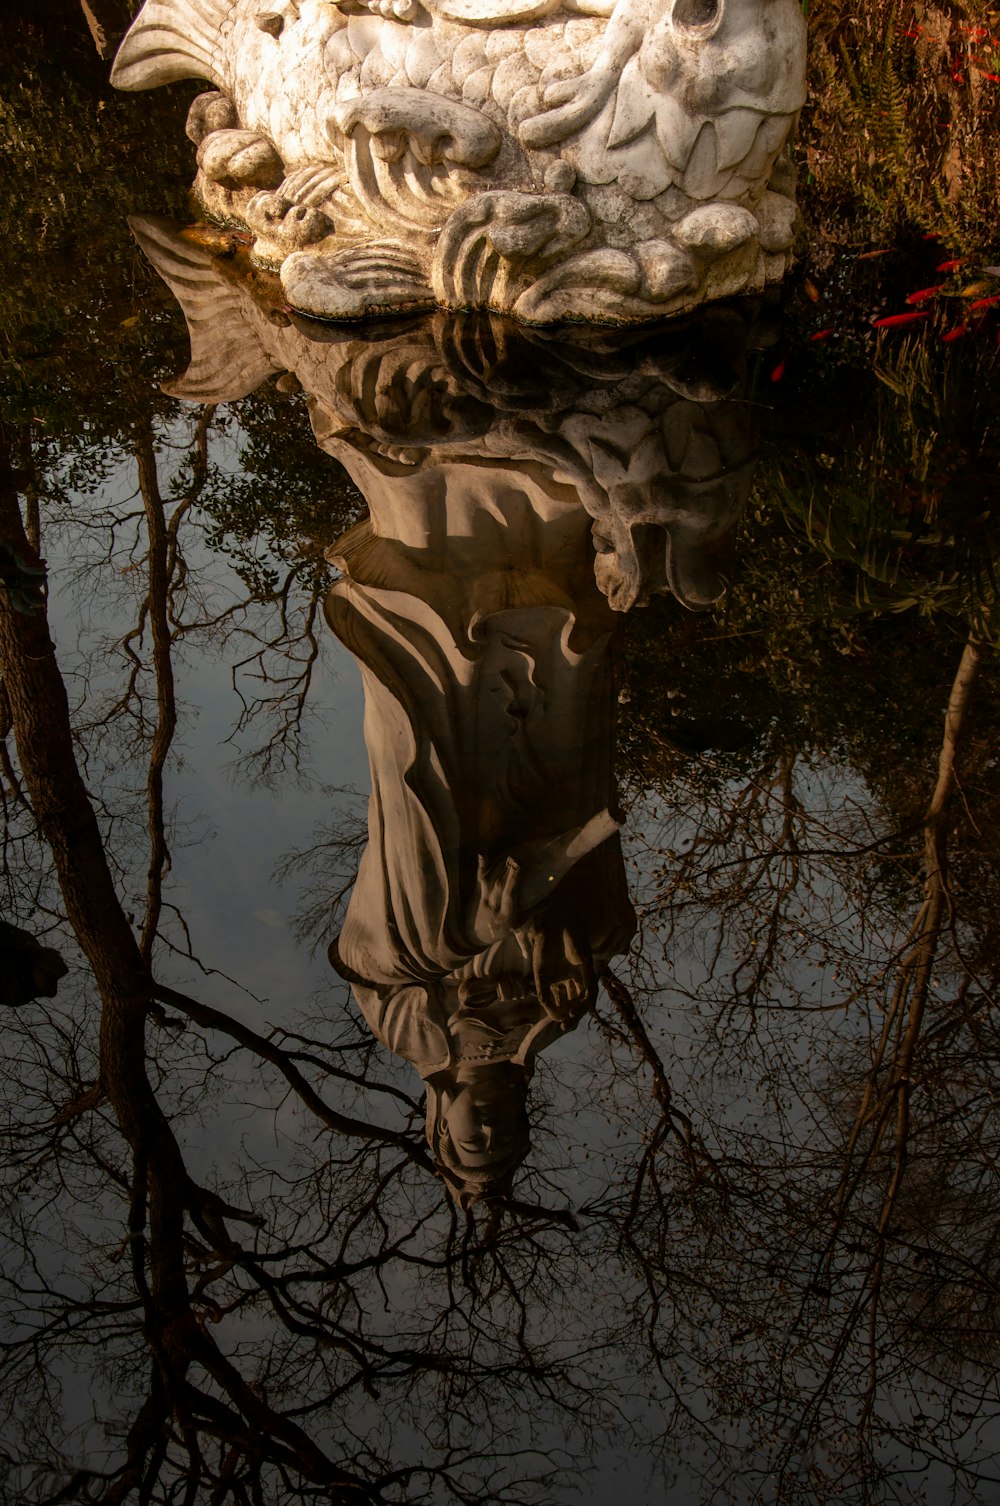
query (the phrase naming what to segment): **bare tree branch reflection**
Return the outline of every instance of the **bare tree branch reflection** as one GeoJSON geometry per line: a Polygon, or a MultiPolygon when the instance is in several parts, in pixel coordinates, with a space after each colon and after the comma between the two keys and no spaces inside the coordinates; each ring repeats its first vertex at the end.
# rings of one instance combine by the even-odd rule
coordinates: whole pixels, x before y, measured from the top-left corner
{"type": "MultiPolygon", "coordinates": [[[[569,1416],[597,1403],[572,1357],[529,1337],[519,1242],[504,1256],[497,1228],[483,1241],[447,1216],[452,1232],[440,1253],[429,1253],[424,1230],[440,1216],[441,1192],[415,1194],[410,1169],[426,1175],[430,1163],[412,1126],[418,1106],[390,1087],[384,1098],[410,1128],[395,1129],[337,1110],[314,1084],[372,1088],[321,1039],[265,1036],[157,980],[125,917],[74,753],[66,698],[42,613],[22,614],[0,604],[0,656],[25,791],[52,856],[68,919],[84,950],[101,999],[96,1061],[87,1069],[87,1015],[66,1028],[50,1013],[36,1042],[36,1067],[58,1107],[30,1115],[21,1089],[22,1196],[42,1177],[91,1187],[83,1227],[63,1231],[69,1247],[114,1222],[114,1202],[123,1205],[128,1235],[110,1254],[115,1295],[108,1295],[97,1243],[90,1292],[47,1274],[32,1252],[46,1247],[44,1207],[19,1209],[12,1227],[16,1292],[34,1321],[2,1351],[8,1376],[41,1378],[51,1355],[95,1341],[124,1354],[125,1396],[136,1402],[108,1468],[75,1469],[23,1455],[6,1461],[25,1493],[38,1502],[224,1498],[256,1500],[287,1492],[302,1500],[414,1500],[440,1488],[463,1503],[494,1499],[494,1478],[509,1499],[528,1498],[552,1470],[547,1447],[514,1444],[505,1422],[484,1430],[481,1419],[513,1385],[569,1416]],[[286,1093],[343,1147],[302,1169],[246,1171],[244,1191],[223,1195],[194,1178],[160,1097],[167,1062],[149,1056],[148,1025],[162,1038],[157,1058],[184,1046],[179,1014],[203,1031],[206,1085],[238,1044],[260,1068],[273,1068],[286,1093]],[[353,1396],[425,1384],[437,1390],[440,1428],[426,1460],[404,1466],[371,1449],[350,1417],[353,1396]],[[408,1268],[443,1279],[449,1304],[416,1319],[413,1336],[379,1334],[367,1288],[388,1295],[408,1268]],[[242,1327],[257,1327],[264,1312],[274,1327],[270,1338],[246,1350],[250,1374],[228,1352],[242,1327]],[[521,1308],[520,1336],[509,1346],[503,1324],[477,1319],[477,1307],[521,1308]],[[339,1418],[348,1442],[317,1442],[339,1418]],[[133,1347],[141,1334],[150,1359],[143,1368],[133,1347]],[[385,1215],[399,1197],[410,1218],[385,1215]]],[[[162,772],[175,719],[169,663],[159,663],[157,720],[150,727],[150,826],[162,824],[162,772]]],[[[524,1203],[513,1212],[529,1228],[528,1261],[544,1260],[546,1233],[574,1226],[572,1218],[524,1203]]],[[[164,833],[153,828],[145,937],[159,910],[164,833]]],[[[3,539],[27,550],[11,488],[3,498],[3,539]]],[[[150,593],[150,618],[167,619],[163,537],[159,534],[161,579],[150,593]]],[[[58,1395],[45,1392],[44,1410],[59,1415],[58,1395]]]]}
{"type": "MultiPolygon", "coordinates": [[[[2,1393],[7,1436],[0,1492],[28,1502],[452,1501],[537,1506],[608,1497],[763,1502],[989,1501],[996,1490],[998,1285],[997,978],[995,695],[992,650],[976,632],[946,660],[941,637],[889,708],[930,726],[901,771],[847,738],[839,708],[826,740],[779,712],[721,726],[713,627],[659,626],[663,680],[631,687],[656,712],[628,788],[642,945],[610,974],[573,1035],[538,1066],[532,1112],[538,1156],[506,1199],[469,1213],[450,1202],[423,1143],[417,1082],[394,1069],[333,986],[307,1009],[284,992],[273,1025],[246,1022],[238,996],[174,986],[169,947],[196,949],[197,924],[171,886],[170,769],[183,712],[182,653],[201,640],[225,645],[265,742],[260,768],[293,772],[315,659],[322,517],[299,514],[266,557],[253,553],[260,517],[210,469],[233,433],[224,414],[197,411],[191,426],[134,428],[142,463],[140,494],[78,519],[81,553],[110,560],[131,615],[113,629],[131,650],[123,691],[93,667],[79,672],[76,742],[44,617],[0,591],[5,894],[40,946],[61,948],[71,966],[55,994],[5,1012],[2,1393]],[[142,761],[137,794],[99,786],[98,735],[142,761]],[[241,588],[214,591],[211,576],[224,545],[241,588]],[[87,954],[98,992],[77,962],[63,912],[87,954]],[[943,742],[932,708],[952,681],[943,742]]],[[[285,866],[305,885],[302,926],[319,935],[348,891],[365,833],[348,820],[328,823],[285,866]]],[[[36,486],[19,458],[5,476],[1,545],[33,566],[55,510],[17,513],[15,489],[36,486]]],[[[746,640],[734,628],[727,642],[745,679],[746,640]]],[[[469,357],[475,341],[458,329],[450,349],[469,357]]]]}

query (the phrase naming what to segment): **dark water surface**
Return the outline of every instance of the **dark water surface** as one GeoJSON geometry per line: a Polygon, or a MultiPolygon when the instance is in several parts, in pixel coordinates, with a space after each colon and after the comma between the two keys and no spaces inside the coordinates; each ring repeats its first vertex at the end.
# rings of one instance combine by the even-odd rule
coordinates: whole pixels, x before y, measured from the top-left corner
{"type": "Polygon", "coordinates": [[[998,1071],[997,465],[999,281],[976,257],[940,274],[950,250],[916,231],[896,248],[817,244],[783,301],[724,307],[654,330],[530,332],[481,315],[337,329],[292,317],[231,234],[190,224],[184,90],[118,99],[72,13],[45,34],[21,18],[0,109],[9,153],[0,469],[3,1115],[0,1502],[65,1502],[763,1502],[1000,1501],[998,1071]],[[874,320],[938,280],[930,319],[877,329],[874,320]]]}

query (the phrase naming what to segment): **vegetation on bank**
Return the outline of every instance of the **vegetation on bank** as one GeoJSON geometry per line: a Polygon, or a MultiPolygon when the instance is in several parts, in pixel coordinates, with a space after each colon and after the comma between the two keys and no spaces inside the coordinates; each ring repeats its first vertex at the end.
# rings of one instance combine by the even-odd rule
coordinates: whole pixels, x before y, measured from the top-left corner
{"type": "Polygon", "coordinates": [[[799,138],[800,196],[814,253],[824,241],[835,247],[873,238],[883,245],[915,230],[938,231],[946,244],[962,254],[998,243],[996,207],[1000,193],[1000,11],[978,0],[876,0],[859,7],[839,0],[805,0],[810,36],[808,100],[802,116],[799,138]]]}

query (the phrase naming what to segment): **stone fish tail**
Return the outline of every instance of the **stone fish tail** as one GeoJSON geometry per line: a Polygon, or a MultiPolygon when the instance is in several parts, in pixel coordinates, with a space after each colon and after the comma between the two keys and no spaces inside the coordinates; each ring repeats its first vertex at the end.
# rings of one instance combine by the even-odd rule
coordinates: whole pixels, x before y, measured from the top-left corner
{"type": "Polygon", "coordinates": [[[223,26],[234,10],[232,0],[148,0],[123,40],[112,67],[111,80],[114,87],[128,91],[137,91],[188,78],[209,80],[216,88],[225,89],[227,81],[220,67],[218,46],[223,26]]]}

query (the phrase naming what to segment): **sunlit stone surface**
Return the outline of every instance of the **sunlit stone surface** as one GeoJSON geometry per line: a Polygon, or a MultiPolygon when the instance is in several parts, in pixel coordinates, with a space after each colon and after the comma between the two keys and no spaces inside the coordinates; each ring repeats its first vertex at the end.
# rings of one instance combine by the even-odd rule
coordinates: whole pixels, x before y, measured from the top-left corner
{"type": "Polygon", "coordinates": [[[793,167],[783,149],[804,97],[805,25],[795,0],[431,0],[148,0],[117,55],[112,79],[121,89],[141,89],[191,76],[215,86],[192,105],[187,129],[198,150],[197,193],[210,216],[249,230],[258,262],[279,269],[286,297],[296,310],[332,319],[353,319],[433,306],[494,309],[542,325],[565,319],[618,323],[648,320],[731,295],[756,291],[785,272],[793,232],[793,167]]]}

